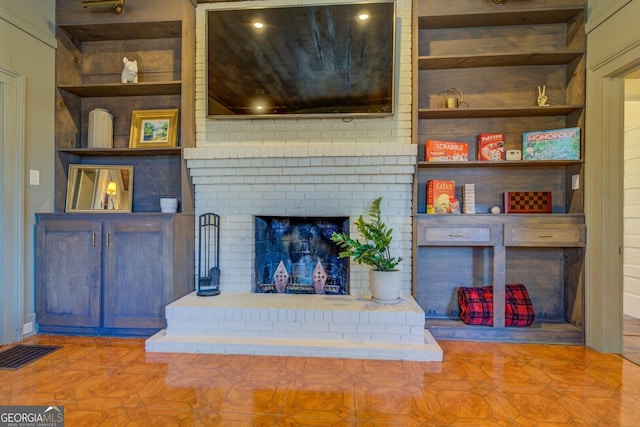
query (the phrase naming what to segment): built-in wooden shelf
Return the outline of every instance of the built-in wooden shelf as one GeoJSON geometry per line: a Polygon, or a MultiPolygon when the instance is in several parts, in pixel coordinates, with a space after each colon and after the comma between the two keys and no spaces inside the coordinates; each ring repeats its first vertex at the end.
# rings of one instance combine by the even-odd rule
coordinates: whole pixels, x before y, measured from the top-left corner
{"type": "Polygon", "coordinates": [[[473,325],[466,325],[462,321],[454,319],[440,319],[428,318],[425,325],[435,339],[448,339],[472,341],[516,342],[547,343],[555,344],[560,343],[578,345],[584,344],[584,333],[580,328],[568,323],[562,323],[538,321],[527,327],[513,327],[495,328],[491,326],[473,325]]]}
{"type": "Polygon", "coordinates": [[[537,107],[539,106],[525,107],[507,107],[485,108],[466,108],[464,107],[448,109],[444,108],[430,109],[418,109],[418,119],[462,119],[466,118],[515,117],[552,116],[564,116],[579,111],[585,107],[578,105],[556,105],[558,106],[537,107]]]}
{"type": "Polygon", "coordinates": [[[117,157],[162,156],[180,156],[182,148],[178,147],[172,147],[168,148],[139,149],[121,148],[114,148],[110,149],[106,148],[102,149],[86,148],[64,148],[58,149],[58,152],[76,155],[86,157],[117,157]]]}
{"type": "Polygon", "coordinates": [[[167,82],[145,82],[122,84],[124,83],[94,84],[72,85],[58,85],[59,89],[81,97],[110,97],[133,96],[177,95],[180,95],[182,86],[180,81],[169,81],[167,82]]]}
{"type": "Polygon", "coordinates": [[[495,5],[495,9],[483,13],[459,11],[450,15],[439,15],[434,13],[428,2],[419,2],[416,12],[419,16],[418,21],[420,29],[439,29],[465,27],[500,26],[546,24],[563,23],[569,21],[584,11],[584,7],[566,6],[550,7],[545,3],[536,10],[536,6],[528,2],[522,7],[515,6],[507,7],[503,5],[495,5]]]}
{"type": "Polygon", "coordinates": [[[114,21],[106,23],[96,23],[94,22],[58,25],[59,29],[63,30],[70,35],[80,41],[92,41],[144,39],[179,38],[182,36],[182,21],[176,20],[123,22],[121,18],[114,15],[114,21]]]}
{"type": "Polygon", "coordinates": [[[518,161],[474,161],[458,162],[448,161],[430,162],[422,161],[417,163],[418,168],[470,168],[495,167],[514,167],[518,168],[527,167],[566,167],[566,166],[582,164],[583,160],[520,160],[518,161]]]}
{"type": "Polygon", "coordinates": [[[418,57],[419,69],[424,70],[431,70],[457,68],[467,68],[484,67],[507,66],[540,65],[564,65],[585,55],[582,51],[557,51],[553,52],[531,52],[509,53],[498,53],[474,55],[423,56],[418,57]]]}

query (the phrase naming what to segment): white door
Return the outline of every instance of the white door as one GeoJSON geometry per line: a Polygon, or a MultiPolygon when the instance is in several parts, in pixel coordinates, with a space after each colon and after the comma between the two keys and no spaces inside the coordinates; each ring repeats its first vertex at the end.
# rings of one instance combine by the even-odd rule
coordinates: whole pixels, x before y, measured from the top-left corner
{"type": "Polygon", "coordinates": [[[0,344],[7,344],[20,340],[22,336],[22,327],[24,284],[24,159],[24,108],[24,77],[0,65],[0,344]]]}

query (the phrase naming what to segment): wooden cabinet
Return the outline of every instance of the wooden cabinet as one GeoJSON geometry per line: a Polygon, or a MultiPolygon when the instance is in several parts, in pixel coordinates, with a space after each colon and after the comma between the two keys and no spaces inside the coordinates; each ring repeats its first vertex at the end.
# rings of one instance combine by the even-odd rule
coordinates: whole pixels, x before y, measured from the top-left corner
{"type": "Polygon", "coordinates": [[[193,248],[188,242],[192,241],[193,217],[189,214],[74,214],[41,214],[37,216],[36,229],[37,238],[36,267],[37,322],[41,332],[53,332],[130,335],[149,335],[165,326],[164,306],[193,290],[193,248]]]}
{"type": "Polygon", "coordinates": [[[419,159],[415,179],[414,209],[415,215],[415,296],[427,315],[426,325],[437,338],[513,341],[541,341],[579,343],[584,342],[583,315],[584,225],[583,202],[583,142],[580,160],[496,161],[479,161],[476,156],[478,135],[484,133],[504,133],[504,150],[522,150],[522,133],[579,126],[584,136],[585,68],[584,0],[539,0],[495,2],[491,0],[414,0],[414,141],[418,146],[419,159]],[[465,326],[458,318],[456,293],[457,287],[494,285],[495,301],[502,300],[506,283],[524,283],[530,292],[537,315],[537,322],[529,328],[504,328],[504,306],[495,304],[494,327],[465,326]],[[475,184],[475,215],[426,215],[426,182],[431,179],[455,180],[457,198],[462,201],[462,184],[475,184]],[[503,193],[509,191],[547,191],[552,193],[552,214],[489,214],[492,206],[503,208],[503,193]],[[469,162],[424,162],[426,140],[465,142],[469,148],[469,162]],[[458,108],[445,108],[443,93],[452,88],[463,95],[458,108]],[[537,86],[545,86],[549,106],[537,106],[537,86]]]}

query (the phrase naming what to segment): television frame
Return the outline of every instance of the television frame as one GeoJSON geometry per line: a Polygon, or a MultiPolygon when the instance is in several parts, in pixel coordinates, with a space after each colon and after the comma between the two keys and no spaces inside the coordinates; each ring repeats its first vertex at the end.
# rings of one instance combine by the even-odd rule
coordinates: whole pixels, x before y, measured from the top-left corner
{"type": "Polygon", "coordinates": [[[394,116],[397,109],[398,96],[396,92],[398,59],[397,55],[398,49],[396,45],[398,39],[397,34],[398,29],[397,22],[396,0],[371,0],[357,1],[346,3],[329,2],[325,3],[301,3],[293,5],[280,4],[245,7],[241,4],[217,7],[206,11],[205,24],[206,41],[205,46],[205,101],[207,118],[215,120],[241,120],[264,119],[304,119],[327,118],[340,118],[344,119],[359,118],[388,117],[394,116]],[[298,9],[318,7],[322,8],[338,6],[365,6],[371,4],[387,4],[392,7],[393,13],[389,21],[391,25],[390,33],[391,37],[390,45],[391,49],[391,54],[388,82],[388,95],[390,99],[387,111],[333,111],[311,112],[307,111],[299,112],[282,112],[262,113],[255,111],[244,113],[212,113],[209,94],[212,86],[217,82],[210,82],[209,67],[211,54],[210,49],[210,14],[228,11],[254,11],[278,9],[298,9]]]}

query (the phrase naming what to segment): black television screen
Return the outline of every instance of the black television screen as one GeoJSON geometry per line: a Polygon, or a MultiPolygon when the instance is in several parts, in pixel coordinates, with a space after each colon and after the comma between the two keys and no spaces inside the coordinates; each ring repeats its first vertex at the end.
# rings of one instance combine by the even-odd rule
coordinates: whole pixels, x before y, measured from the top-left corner
{"type": "Polygon", "coordinates": [[[393,114],[394,98],[395,1],[309,5],[238,9],[217,9],[207,11],[207,113],[210,118],[246,118],[356,116],[385,116],[393,114]]]}

